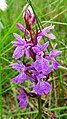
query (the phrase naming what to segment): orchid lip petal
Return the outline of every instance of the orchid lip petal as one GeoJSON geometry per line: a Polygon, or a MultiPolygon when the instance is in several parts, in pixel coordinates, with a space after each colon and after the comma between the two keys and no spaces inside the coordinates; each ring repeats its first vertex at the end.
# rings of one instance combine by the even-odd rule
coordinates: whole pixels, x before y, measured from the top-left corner
{"type": "Polygon", "coordinates": [[[37,94],[42,95],[43,93],[48,94],[50,92],[50,88],[51,88],[49,83],[45,81],[40,81],[42,82],[38,82],[35,86],[35,92],[37,92],[37,94]]]}

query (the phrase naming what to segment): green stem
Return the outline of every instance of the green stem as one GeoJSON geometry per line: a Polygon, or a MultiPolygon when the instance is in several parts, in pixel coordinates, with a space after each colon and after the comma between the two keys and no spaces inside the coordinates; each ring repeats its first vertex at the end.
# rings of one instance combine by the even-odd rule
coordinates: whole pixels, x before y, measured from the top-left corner
{"type": "Polygon", "coordinates": [[[39,115],[38,113],[39,119],[42,119],[42,109],[41,108],[42,104],[41,100],[41,96],[39,96],[38,99],[38,107],[39,115]]]}

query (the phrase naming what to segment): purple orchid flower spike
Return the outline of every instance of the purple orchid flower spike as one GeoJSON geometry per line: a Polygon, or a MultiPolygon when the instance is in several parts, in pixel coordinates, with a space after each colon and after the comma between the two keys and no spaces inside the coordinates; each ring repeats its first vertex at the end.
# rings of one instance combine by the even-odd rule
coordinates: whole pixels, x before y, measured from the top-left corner
{"type": "MultiPolygon", "coordinates": [[[[25,28],[19,23],[16,24],[16,25],[24,34],[24,38],[23,38],[16,33],[13,34],[16,39],[17,40],[12,42],[13,44],[16,48],[13,54],[13,58],[18,59],[22,57],[24,55],[25,58],[25,55],[27,60],[30,57],[30,60],[32,61],[26,60],[26,62],[17,61],[19,62],[17,63],[13,63],[9,66],[12,66],[12,68],[17,70],[19,74],[15,77],[12,80],[12,82],[20,83],[21,84],[27,79],[31,81],[31,83],[30,88],[28,85],[28,87],[30,91],[31,92],[27,92],[24,87],[20,89],[21,93],[21,94],[18,95],[19,102],[19,106],[22,108],[26,108],[28,104],[27,99],[28,101],[28,97],[33,97],[38,98],[39,108],[40,106],[39,113],[41,109],[40,105],[41,99],[41,95],[44,94],[48,94],[50,91],[51,87],[49,83],[47,81],[49,79],[49,75],[53,69],[57,70],[60,65],[55,59],[55,57],[60,55],[63,52],[56,50],[56,45],[58,44],[55,45],[49,55],[45,51],[48,47],[49,46],[49,42],[43,43],[45,44],[40,44],[40,41],[43,36],[47,36],[46,37],[51,39],[55,39],[55,34],[54,36],[51,32],[50,34],[50,30],[54,29],[54,25],[51,25],[45,28],[40,31],[39,30],[38,26],[34,23],[36,23],[36,18],[33,13],[33,11],[31,12],[32,11],[28,8],[26,9],[25,7],[26,11],[24,10],[22,11],[25,11],[23,16],[25,21],[26,28],[25,28]],[[36,29],[33,28],[33,26],[34,24],[36,29]],[[46,77],[46,81],[45,80],[46,77]]],[[[56,116],[53,114],[48,112],[48,116],[53,119],[56,119],[56,116]]],[[[26,6],[27,7],[28,3],[26,6]]],[[[41,115],[40,116],[41,118],[41,115]]]]}
{"type": "Polygon", "coordinates": [[[19,84],[23,83],[26,78],[25,70],[27,69],[25,67],[20,61],[18,65],[18,63],[13,63],[9,65],[13,67],[11,68],[13,68],[17,70],[18,70],[19,74],[20,75],[18,75],[12,79],[12,82],[21,83],[19,84]]]}
{"type": "Polygon", "coordinates": [[[52,60],[52,65],[53,69],[57,70],[60,65],[55,59],[55,57],[61,54],[62,52],[63,51],[59,51],[55,50],[55,49],[57,45],[58,44],[55,44],[52,50],[49,55],[45,57],[46,59],[51,60],[52,60]]]}
{"type": "Polygon", "coordinates": [[[14,33],[14,37],[18,40],[17,41],[12,42],[14,46],[18,46],[17,47],[14,52],[13,57],[13,58],[17,59],[21,58],[25,53],[26,55],[27,60],[29,57],[29,48],[34,44],[30,43],[27,43],[24,38],[23,40],[17,33],[14,33]]]}
{"type": "Polygon", "coordinates": [[[35,88],[34,88],[36,93],[40,95],[42,95],[44,92],[44,94],[48,94],[50,91],[50,84],[48,82],[44,81],[42,81],[38,82],[35,86],[35,88]]]}
{"type": "Polygon", "coordinates": [[[34,47],[32,47],[32,48],[35,54],[36,53],[37,55],[41,55],[39,54],[43,53],[43,50],[44,52],[47,48],[49,44],[49,42],[46,42],[46,43],[42,45],[39,43],[34,47]]]}
{"type": "Polygon", "coordinates": [[[51,25],[45,28],[40,32],[39,32],[38,36],[46,36],[48,38],[52,39],[52,40],[56,38],[55,35],[54,35],[51,33],[48,34],[48,32],[52,29],[54,29],[54,26],[51,25]]]}
{"type": "Polygon", "coordinates": [[[28,96],[23,89],[20,89],[22,93],[18,95],[18,98],[20,102],[19,101],[19,106],[22,108],[26,108],[28,104],[27,101],[28,96]]]}

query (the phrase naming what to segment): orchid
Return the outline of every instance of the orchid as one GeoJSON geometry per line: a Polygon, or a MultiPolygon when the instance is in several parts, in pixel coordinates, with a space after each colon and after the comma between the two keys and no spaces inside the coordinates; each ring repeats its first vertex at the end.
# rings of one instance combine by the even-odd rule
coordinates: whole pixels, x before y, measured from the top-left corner
{"type": "Polygon", "coordinates": [[[26,78],[25,70],[25,66],[20,62],[19,64],[17,63],[13,63],[9,66],[13,66],[11,67],[17,70],[18,70],[19,74],[20,75],[18,75],[12,79],[12,83],[13,82],[19,83],[17,82],[21,83],[19,84],[23,83],[26,78]]]}
{"type": "Polygon", "coordinates": [[[54,49],[56,48],[57,44],[55,44],[52,50],[48,56],[46,56],[46,60],[47,59],[52,61],[52,65],[55,70],[57,70],[60,65],[55,59],[55,57],[61,54],[62,52],[63,51],[58,51],[54,49]]]}
{"type": "Polygon", "coordinates": [[[48,34],[48,32],[52,29],[54,29],[54,26],[51,25],[45,28],[40,32],[39,32],[38,36],[46,36],[48,38],[52,39],[52,40],[57,38],[55,37],[56,36],[51,33],[48,34]]]}
{"type": "Polygon", "coordinates": [[[17,59],[21,57],[25,54],[26,54],[26,58],[29,58],[29,49],[31,45],[34,45],[31,43],[26,43],[25,39],[22,39],[18,34],[14,33],[14,37],[19,41],[16,41],[12,42],[14,46],[18,46],[17,47],[14,52],[13,57],[13,58],[17,59]]]}
{"type": "Polygon", "coordinates": [[[54,34],[48,32],[53,29],[54,29],[54,24],[53,26],[51,25],[47,27],[40,31],[36,25],[36,30],[34,30],[32,26],[36,24],[35,19],[36,21],[36,17],[31,13],[29,9],[26,9],[25,14],[24,12],[24,17],[26,28],[25,28],[19,23],[16,24],[17,27],[25,34],[23,39],[20,35],[19,35],[16,33],[13,34],[17,41],[13,41],[12,43],[16,48],[13,54],[13,58],[18,59],[22,57],[22,56],[26,57],[27,60],[31,58],[30,57],[32,58],[32,62],[28,63],[26,62],[23,63],[19,60],[18,62],[20,63],[13,63],[9,66],[13,66],[11,67],[15,69],[20,73],[17,76],[12,79],[12,83],[13,82],[19,83],[18,82],[22,85],[22,84],[26,79],[31,81],[32,87],[28,89],[32,91],[29,92],[23,87],[22,86],[21,91],[22,93],[18,95],[19,102],[19,106],[22,108],[23,108],[27,107],[28,103],[27,101],[29,97],[37,97],[39,99],[42,94],[46,94],[46,95],[50,92],[51,88],[50,84],[47,79],[47,81],[45,81],[48,76],[51,73],[53,69],[57,70],[60,65],[55,59],[55,57],[61,54],[61,51],[56,50],[56,43],[54,46],[51,52],[48,54],[45,52],[50,44],[49,43],[48,41],[43,44],[40,43],[42,37],[45,36],[48,38],[53,39],[55,39],[56,38],[54,34]],[[51,64],[50,62],[51,59],[51,64]]]}
{"type": "Polygon", "coordinates": [[[48,82],[44,81],[41,81],[37,83],[34,88],[36,93],[40,95],[42,95],[44,92],[44,94],[48,94],[50,91],[50,84],[48,82]]]}
{"type": "Polygon", "coordinates": [[[50,73],[48,72],[51,72],[51,67],[50,69],[49,61],[46,59],[40,56],[38,56],[35,62],[32,63],[33,67],[39,72],[43,72],[45,76],[46,75],[50,73]]]}
{"type": "Polygon", "coordinates": [[[46,43],[42,45],[39,43],[34,47],[32,48],[33,50],[36,54],[40,54],[46,50],[49,44],[49,42],[46,42],[46,43]]]}
{"type": "Polygon", "coordinates": [[[21,108],[24,108],[28,105],[27,100],[28,96],[24,91],[23,89],[20,89],[22,93],[18,95],[18,99],[20,100],[19,105],[21,108]]]}

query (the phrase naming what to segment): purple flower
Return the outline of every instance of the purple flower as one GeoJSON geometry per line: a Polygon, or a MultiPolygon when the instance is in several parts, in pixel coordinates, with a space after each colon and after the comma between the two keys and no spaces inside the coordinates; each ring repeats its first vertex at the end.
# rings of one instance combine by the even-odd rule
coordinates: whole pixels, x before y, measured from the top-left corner
{"type": "Polygon", "coordinates": [[[52,63],[53,69],[57,70],[60,65],[54,58],[52,61],[52,63]]]}
{"type": "Polygon", "coordinates": [[[48,82],[44,81],[41,81],[37,83],[34,88],[36,93],[40,95],[44,94],[42,93],[48,94],[50,91],[50,84],[48,82]]]}
{"type": "Polygon", "coordinates": [[[49,44],[49,42],[46,42],[46,43],[42,45],[39,43],[34,47],[32,47],[32,48],[34,52],[35,53],[39,55],[42,53],[43,53],[43,50],[44,52],[47,48],[49,44]]]}
{"type": "Polygon", "coordinates": [[[20,75],[18,75],[12,79],[12,83],[13,82],[19,83],[17,82],[21,83],[19,84],[23,83],[26,78],[25,70],[27,69],[25,67],[20,61],[18,65],[18,63],[13,63],[9,65],[13,67],[12,68],[16,69],[17,71],[18,69],[19,74],[20,75]]]}
{"type": "Polygon", "coordinates": [[[22,108],[26,108],[28,104],[27,101],[28,96],[23,89],[21,89],[22,93],[18,95],[18,98],[20,102],[19,101],[19,106],[22,108]]]}
{"type": "Polygon", "coordinates": [[[55,60],[55,57],[61,54],[62,52],[63,51],[59,51],[55,50],[57,44],[55,44],[52,50],[49,55],[45,57],[46,59],[51,60],[52,60],[52,67],[56,70],[59,68],[57,67],[61,65],[55,60]]]}
{"type": "Polygon", "coordinates": [[[39,33],[38,37],[39,36],[46,36],[46,37],[51,39],[55,39],[55,36],[51,33],[48,34],[48,32],[52,29],[54,29],[54,26],[51,25],[45,28],[40,32],[39,33]]]}
{"type": "Polygon", "coordinates": [[[14,52],[13,57],[13,58],[17,59],[20,58],[25,54],[26,54],[26,58],[29,58],[29,48],[34,44],[30,43],[27,43],[24,38],[23,40],[17,33],[14,33],[14,37],[18,40],[13,42],[12,42],[14,46],[18,46],[17,47],[14,52]]]}
{"type": "Polygon", "coordinates": [[[49,61],[41,56],[37,56],[36,61],[32,63],[33,67],[39,72],[45,73],[43,74],[45,75],[49,74],[52,70],[52,69],[49,65],[49,61]]]}
{"type": "Polygon", "coordinates": [[[50,53],[50,57],[55,57],[61,54],[62,52],[63,51],[59,51],[55,49],[57,45],[58,44],[55,44],[51,52],[50,53]]]}
{"type": "Polygon", "coordinates": [[[46,76],[42,73],[40,73],[36,70],[31,71],[33,72],[35,80],[36,78],[38,82],[39,81],[44,78],[46,78],[46,76]]]}

